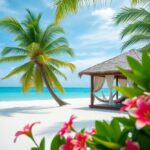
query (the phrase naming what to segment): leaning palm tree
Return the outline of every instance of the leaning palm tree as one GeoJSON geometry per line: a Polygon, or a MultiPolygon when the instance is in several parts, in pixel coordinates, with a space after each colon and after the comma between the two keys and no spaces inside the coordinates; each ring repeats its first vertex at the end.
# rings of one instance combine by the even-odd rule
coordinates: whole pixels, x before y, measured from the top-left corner
{"type": "Polygon", "coordinates": [[[123,24],[123,23],[127,24],[126,26],[121,33],[121,37],[122,39],[127,38],[122,46],[122,50],[123,50],[128,47],[134,44],[143,43],[143,46],[139,49],[146,50],[150,50],[150,11],[147,10],[143,8],[139,9],[140,8],[124,8],[116,15],[115,20],[115,22],[118,24],[123,24]]]}
{"type": "MultiPolygon", "coordinates": [[[[88,6],[92,4],[94,4],[94,5],[98,3],[99,3],[103,5],[103,4],[106,5],[104,4],[109,3],[113,0],[53,0],[54,2],[54,6],[56,6],[56,22],[60,22],[65,16],[71,13],[76,13],[80,7],[81,8],[83,6],[88,6]]],[[[150,5],[150,4],[149,0],[130,0],[132,4],[145,3],[149,5],[150,5]]]]}
{"type": "Polygon", "coordinates": [[[48,25],[44,31],[40,25],[41,14],[37,15],[37,16],[32,13],[27,9],[27,14],[25,19],[23,22],[19,23],[15,18],[9,17],[0,20],[0,27],[6,28],[10,32],[15,34],[15,39],[18,43],[17,47],[6,47],[2,50],[1,55],[0,62],[19,62],[23,60],[24,64],[14,69],[7,75],[3,79],[8,78],[19,73],[22,73],[22,76],[20,80],[23,88],[23,92],[27,92],[33,85],[38,92],[42,91],[45,84],[49,91],[52,96],[60,106],[67,104],[67,103],[63,101],[54,93],[54,88],[56,88],[63,93],[64,89],[57,77],[58,75],[66,79],[65,74],[58,69],[62,67],[67,67],[73,71],[76,67],[71,63],[58,59],[59,54],[67,54],[73,57],[73,50],[68,46],[68,42],[64,36],[64,32],[62,28],[53,24],[48,25]]]}

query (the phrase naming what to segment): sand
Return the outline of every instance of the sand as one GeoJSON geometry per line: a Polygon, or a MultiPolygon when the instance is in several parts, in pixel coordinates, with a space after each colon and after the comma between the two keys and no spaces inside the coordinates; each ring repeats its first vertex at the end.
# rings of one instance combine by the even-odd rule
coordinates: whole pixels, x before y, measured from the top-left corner
{"type": "Polygon", "coordinates": [[[33,132],[37,141],[39,141],[44,135],[46,138],[47,146],[47,150],[49,150],[49,146],[52,138],[58,131],[63,124],[63,122],[68,120],[71,115],[73,114],[78,117],[75,122],[74,124],[75,128],[79,130],[83,128],[89,129],[94,126],[95,119],[96,120],[106,120],[110,121],[114,116],[126,116],[126,113],[120,113],[117,111],[105,110],[95,109],[91,109],[88,107],[89,103],[89,99],[84,98],[80,98],[76,99],[67,99],[66,101],[70,103],[70,105],[59,107],[57,105],[54,101],[36,101],[4,102],[0,102],[0,150],[30,150],[30,146],[34,146],[28,137],[22,136],[17,140],[17,144],[13,142],[16,131],[22,129],[27,123],[31,123],[36,121],[40,121],[41,123],[40,125],[36,125],[33,129],[33,132]]]}

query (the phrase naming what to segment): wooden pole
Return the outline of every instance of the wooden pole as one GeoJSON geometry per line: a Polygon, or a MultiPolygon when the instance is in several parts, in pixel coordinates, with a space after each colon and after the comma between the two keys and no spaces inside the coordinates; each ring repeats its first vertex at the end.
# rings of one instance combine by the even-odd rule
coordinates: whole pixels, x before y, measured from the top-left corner
{"type": "Polygon", "coordinates": [[[94,105],[94,76],[91,76],[91,103],[90,107],[92,108],[94,105]]]}
{"type": "MultiPolygon", "coordinates": [[[[118,95],[118,91],[116,89],[116,99],[117,101],[119,96],[118,95]]],[[[116,86],[118,86],[118,75],[116,78],[116,86]]]]}

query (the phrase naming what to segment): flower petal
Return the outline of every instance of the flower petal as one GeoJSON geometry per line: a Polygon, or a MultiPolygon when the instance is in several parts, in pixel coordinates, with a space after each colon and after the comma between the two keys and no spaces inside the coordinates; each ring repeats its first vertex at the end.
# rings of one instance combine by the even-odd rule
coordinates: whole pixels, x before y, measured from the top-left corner
{"type": "Polygon", "coordinates": [[[137,120],[136,123],[136,128],[139,130],[143,128],[146,124],[143,122],[139,120],[137,120]]]}

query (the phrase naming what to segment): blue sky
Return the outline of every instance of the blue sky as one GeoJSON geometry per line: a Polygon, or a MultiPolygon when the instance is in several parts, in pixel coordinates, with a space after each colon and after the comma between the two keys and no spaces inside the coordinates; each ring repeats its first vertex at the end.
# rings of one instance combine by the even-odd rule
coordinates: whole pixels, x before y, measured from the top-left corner
{"type": "MultiPolygon", "coordinates": [[[[70,61],[76,65],[77,69],[73,74],[68,71],[64,69],[62,70],[69,76],[67,81],[60,79],[62,83],[65,87],[86,87],[90,85],[90,78],[83,76],[81,80],[78,76],[78,73],[82,70],[89,67],[93,65],[101,62],[117,55],[120,54],[120,49],[122,41],[120,39],[119,34],[123,26],[115,26],[112,19],[115,15],[120,9],[122,7],[130,5],[128,0],[121,1],[119,0],[113,0],[113,3],[109,4],[104,7],[99,6],[93,7],[83,8],[75,15],[70,15],[65,18],[61,23],[61,24],[66,32],[66,36],[69,42],[71,47],[75,50],[75,57],[73,58],[66,57],[60,56],[64,59],[70,61]]],[[[43,18],[41,22],[42,26],[44,27],[49,24],[54,20],[55,9],[51,6],[50,0],[27,0],[23,1],[19,0],[0,0],[0,18],[7,16],[12,16],[16,18],[21,21],[24,17],[26,12],[25,13],[25,8],[28,8],[35,13],[43,12],[43,18]]],[[[13,46],[17,44],[13,42],[13,35],[11,35],[4,30],[0,29],[0,50],[6,46],[13,46]]],[[[0,65],[0,78],[4,76],[16,66],[17,66],[21,63],[4,63],[0,65]]],[[[19,79],[20,75],[18,75],[6,80],[0,80],[0,86],[20,86],[19,79]]]]}

